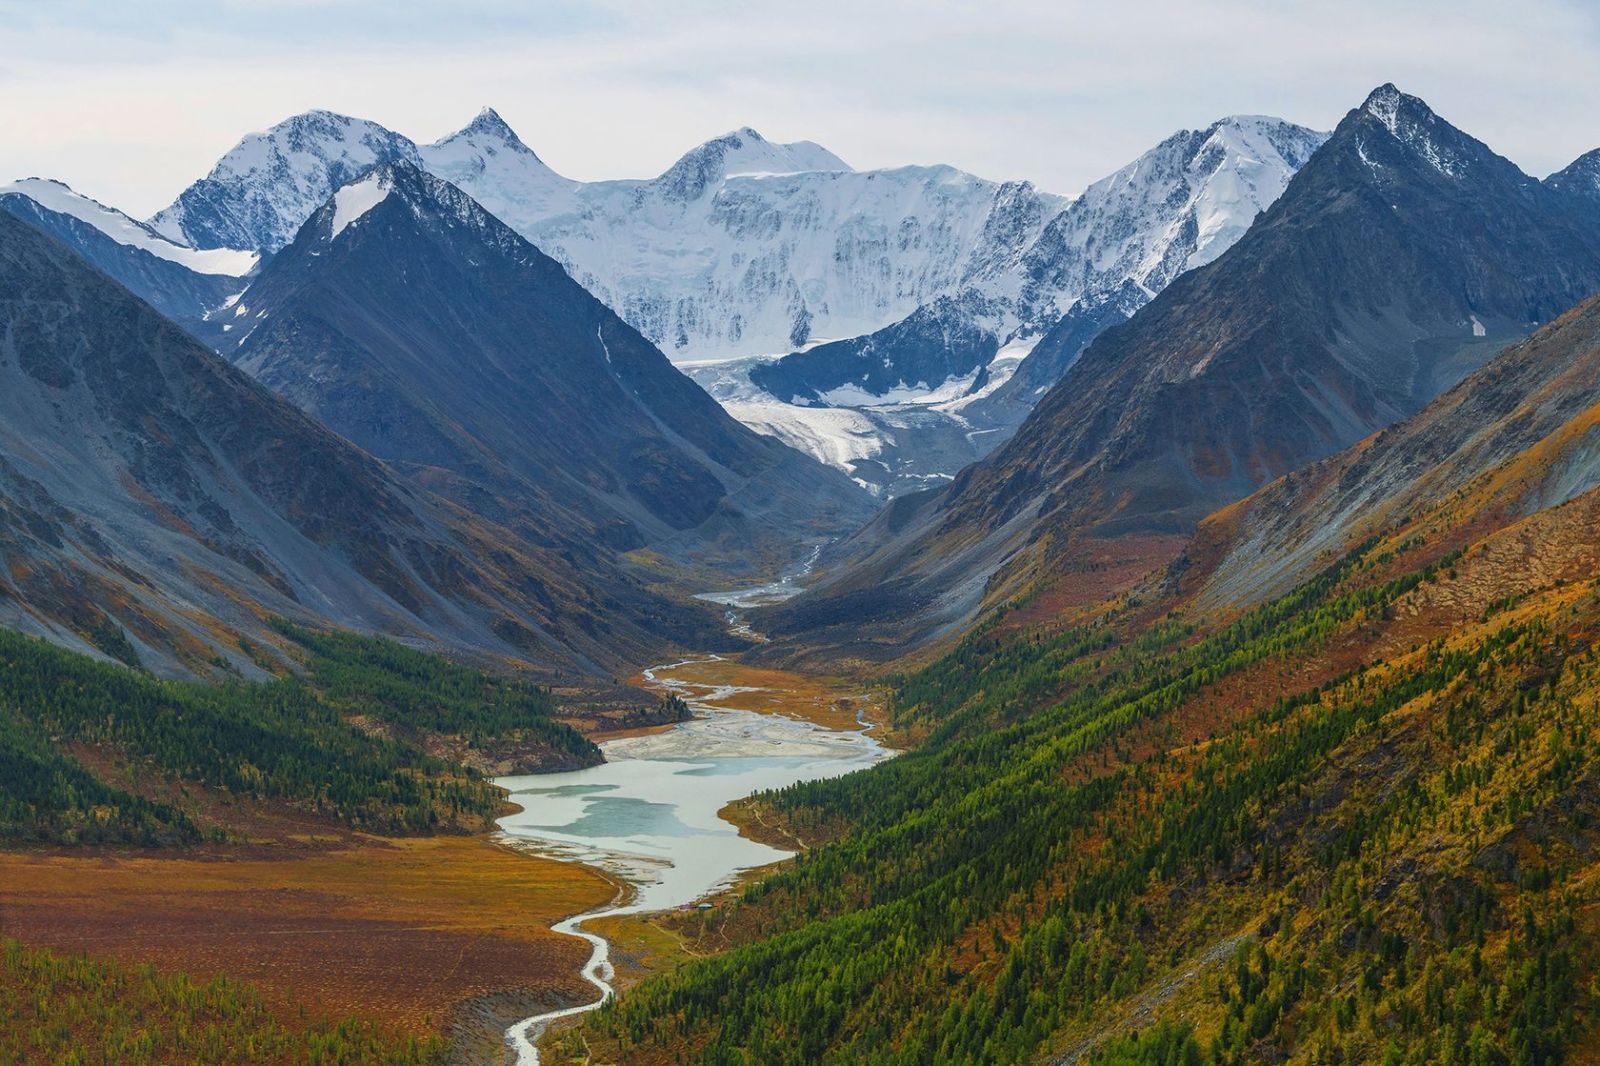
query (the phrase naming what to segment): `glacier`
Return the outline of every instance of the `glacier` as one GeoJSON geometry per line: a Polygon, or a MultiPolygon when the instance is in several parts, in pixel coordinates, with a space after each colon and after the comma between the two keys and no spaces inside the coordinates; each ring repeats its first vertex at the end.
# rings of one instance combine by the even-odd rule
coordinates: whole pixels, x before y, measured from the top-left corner
{"type": "Polygon", "coordinates": [[[378,164],[403,159],[448,180],[545,252],[746,422],[838,467],[886,496],[935,483],[1002,442],[1099,330],[1132,314],[1181,273],[1216,259],[1272,202],[1327,135],[1268,116],[1229,116],[1201,130],[1181,130],[1075,197],[1041,190],[1026,182],[993,181],[944,165],[859,170],[814,142],[775,143],[748,126],[705,141],[654,178],[576,181],[551,168],[489,107],[467,125],[432,144],[420,144],[368,120],[314,110],[247,137],[149,223],[156,234],[198,249],[270,254],[285,245],[316,208],[378,164]]]}

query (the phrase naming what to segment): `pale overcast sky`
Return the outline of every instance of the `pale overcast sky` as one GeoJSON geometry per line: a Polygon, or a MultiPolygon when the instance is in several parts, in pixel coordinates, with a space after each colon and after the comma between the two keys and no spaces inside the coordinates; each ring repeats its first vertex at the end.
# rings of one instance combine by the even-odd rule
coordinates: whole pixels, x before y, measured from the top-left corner
{"type": "Polygon", "coordinates": [[[995,179],[1026,178],[1049,190],[1073,194],[1172,132],[1234,113],[1270,114],[1329,129],[1374,86],[1390,79],[1539,177],[1600,143],[1600,0],[1350,0],[1307,4],[1295,0],[884,2],[877,0],[577,2],[318,0],[0,0],[0,178],[49,175],[141,217],[161,207],[243,135],[317,106],[374,119],[419,141],[435,140],[490,104],[557,171],[582,179],[653,176],[691,145],[747,124],[774,140],[817,140],[859,168],[944,161],[995,179]]]}

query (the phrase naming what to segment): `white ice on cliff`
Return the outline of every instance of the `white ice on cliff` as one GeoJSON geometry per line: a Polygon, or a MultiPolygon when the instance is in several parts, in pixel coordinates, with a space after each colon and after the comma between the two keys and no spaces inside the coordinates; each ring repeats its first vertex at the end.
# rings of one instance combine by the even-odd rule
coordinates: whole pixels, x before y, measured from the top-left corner
{"type": "Polygon", "coordinates": [[[196,249],[174,241],[119,211],[74,191],[64,183],[50,179],[26,178],[0,186],[0,195],[19,194],[27,197],[48,211],[69,216],[92,226],[118,243],[145,251],[159,258],[176,263],[200,274],[236,277],[246,275],[259,259],[255,252],[224,249],[196,249]]]}

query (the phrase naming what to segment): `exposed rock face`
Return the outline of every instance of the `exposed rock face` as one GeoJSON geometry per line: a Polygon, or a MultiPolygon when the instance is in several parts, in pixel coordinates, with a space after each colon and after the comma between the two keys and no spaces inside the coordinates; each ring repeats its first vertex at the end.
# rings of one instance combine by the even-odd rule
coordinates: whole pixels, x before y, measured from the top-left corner
{"type": "MultiPolygon", "coordinates": [[[[1202,610],[1233,610],[1277,595],[1326,561],[1376,533],[1398,536],[1414,529],[1442,548],[1538,512],[1558,507],[1600,485],[1600,297],[1592,297],[1525,341],[1510,348],[1418,414],[1330,458],[1277,481],[1203,522],[1176,573],[1187,596],[1202,610]]],[[[1550,581],[1524,567],[1507,569],[1507,581],[1532,589],[1550,581]]],[[[1559,521],[1551,515],[1544,528],[1554,528],[1559,521]]]]}
{"type": "Polygon", "coordinates": [[[0,568],[0,622],[88,651],[101,646],[164,673],[261,672],[254,657],[274,643],[271,614],[368,630],[567,670],[596,671],[672,640],[713,639],[719,627],[710,614],[650,594],[617,571],[608,552],[531,541],[476,518],[411,484],[228,365],[63,245],[0,211],[0,568]]]}
{"type": "Polygon", "coordinates": [[[1126,324],[1109,329],[1085,350],[1008,444],[890,530],[887,514],[855,540],[856,561],[817,592],[776,610],[766,624],[782,631],[826,615],[826,600],[877,585],[888,589],[876,618],[856,610],[849,627],[886,626],[900,646],[972,617],[981,605],[1066,572],[1108,539],[1185,537],[1207,513],[1416,411],[1512,340],[1600,288],[1600,219],[1584,199],[1542,184],[1433,114],[1422,102],[1385,85],[1349,116],[1246,235],[1215,262],[1182,276],[1126,324]]]}
{"type": "Polygon", "coordinates": [[[851,529],[871,513],[871,499],[842,475],[736,422],[632,328],[579,286],[563,269],[453,186],[407,163],[396,162],[340,190],[275,258],[234,308],[238,340],[230,354],[246,371],[372,454],[399,464],[469,507],[560,544],[579,532],[619,550],[645,547],[682,564],[749,575],[786,561],[808,539],[825,539],[851,529]]]}

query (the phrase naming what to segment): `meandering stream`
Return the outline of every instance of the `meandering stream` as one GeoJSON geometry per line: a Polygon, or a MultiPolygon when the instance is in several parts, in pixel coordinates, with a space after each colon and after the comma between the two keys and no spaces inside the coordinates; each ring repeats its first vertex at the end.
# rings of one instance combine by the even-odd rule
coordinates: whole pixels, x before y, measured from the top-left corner
{"type": "MultiPolygon", "coordinates": [[[[691,904],[731,883],[740,872],[789,857],[793,854],[745,838],[717,814],[726,804],[760,790],[840,775],[869,765],[893,754],[870,735],[871,727],[863,719],[856,730],[832,729],[792,718],[740,709],[740,696],[762,690],[734,685],[695,684],[671,677],[672,671],[694,663],[720,660],[711,656],[653,667],[645,678],[684,697],[696,717],[661,733],[603,742],[606,764],[573,772],[499,779],[522,809],[500,820],[501,831],[514,842],[550,855],[599,867],[631,886],[626,899],[557,923],[553,930],[589,941],[593,949],[582,975],[597,992],[593,1001],[523,1019],[506,1031],[520,1066],[538,1066],[537,1042],[550,1022],[594,1010],[611,994],[614,975],[608,941],[583,927],[592,919],[671,909],[691,904]]],[[[793,595],[799,576],[714,599],[729,606],[731,628],[742,626],[742,609],[793,595]]]]}

